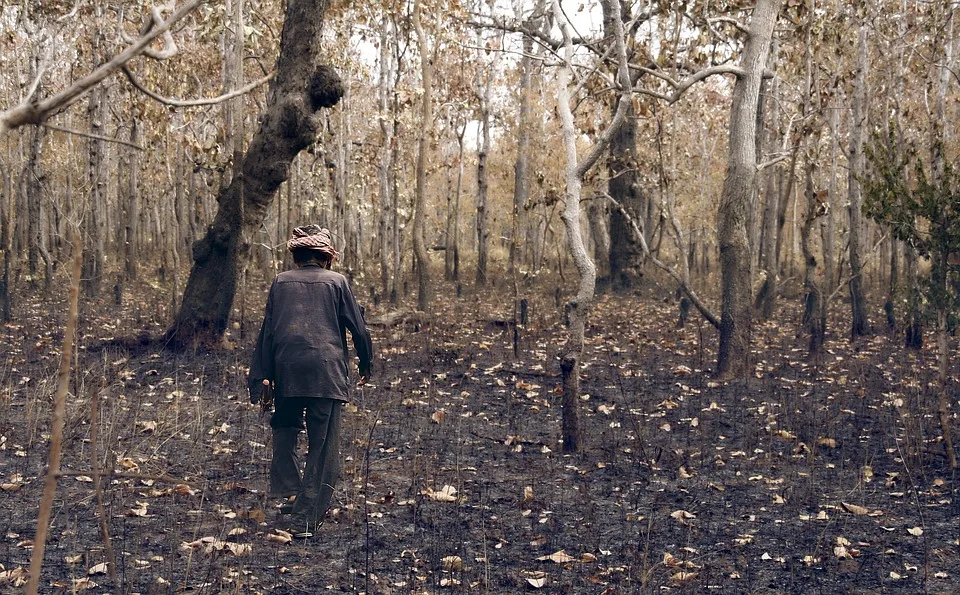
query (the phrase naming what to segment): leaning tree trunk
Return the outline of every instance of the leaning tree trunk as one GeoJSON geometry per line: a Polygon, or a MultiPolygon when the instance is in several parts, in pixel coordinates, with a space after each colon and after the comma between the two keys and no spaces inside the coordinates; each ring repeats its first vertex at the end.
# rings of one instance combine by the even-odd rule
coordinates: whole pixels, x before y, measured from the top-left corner
{"type": "Polygon", "coordinates": [[[343,86],[338,75],[330,66],[320,65],[322,28],[329,0],[289,0],[282,32],[276,75],[271,84],[269,99],[259,127],[244,156],[240,171],[218,197],[219,209],[204,238],[193,245],[194,262],[178,315],[166,336],[172,345],[179,346],[219,343],[227,327],[236,291],[238,275],[238,260],[248,249],[251,236],[261,225],[278,188],[288,178],[290,165],[298,153],[313,143],[319,130],[318,110],[335,105],[343,94],[343,86]]]}
{"type": "Polygon", "coordinates": [[[616,114],[583,161],[578,159],[574,121],[570,106],[571,95],[569,86],[573,48],[569,28],[565,23],[559,0],[554,0],[553,9],[562,30],[565,42],[563,60],[557,79],[558,91],[557,96],[565,153],[565,182],[564,209],[561,217],[565,225],[567,246],[578,273],[578,287],[576,296],[565,307],[565,321],[568,331],[568,341],[560,356],[562,383],[562,443],[564,452],[576,452],[582,448],[579,409],[579,375],[585,338],[586,321],[595,297],[596,269],[586,250],[580,226],[580,203],[583,178],[611,143],[611,139],[626,120],[631,85],[628,70],[623,25],[618,11],[613,8],[619,0],[602,0],[603,8],[613,14],[613,37],[618,65],[617,81],[620,86],[616,114]]]}
{"type": "Polygon", "coordinates": [[[429,146],[429,132],[432,122],[432,91],[434,69],[420,15],[421,4],[419,0],[415,0],[413,11],[413,21],[417,36],[420,52],[423,92],[421,100],[421,121],[418,132],[418,151],[416,169],[416,187],[413,229],[413,239],[414,253],[418,278],[418,309],[426,312],[431,300],[431,282],[429,256],[425,242],[426,196],[426,163],[429,146]]]}
{"type": "Polygon", "coordinates": [[[754,9],[740,65],[741,70],[734,88],[729,129],[729,158],[719,207],[718,226],[720,249],[722,307],[717,371],[724,377],[744,376],[749,368],[749,346],[752,314],[751,307],[750,250],[747,225],[747,211],[755,185],[757,162],[755,138],[757,105],[763,72],[780,4],[779,0],[758,0],[754,9]]]}
{"type": "MultiPolygon", "coordinates": [[[[866,95],[866,76],[868,67],[867,44],[867,25],[863,14],[858,14],[859,26],[856,70],[851,111],[848,192],[849,216],[849,260],[851,275],[849,286],[851,299],[852,316],[851,325],[851,339],[855,340],[867,334],[868,327],[862,275],[863,271],[861,234],[863,227],[861,187],[859,180],[864,170],[863,139],[867,116],[866,95]]],[[[856,11],[866,10],[858,3],[856,11]]]]}

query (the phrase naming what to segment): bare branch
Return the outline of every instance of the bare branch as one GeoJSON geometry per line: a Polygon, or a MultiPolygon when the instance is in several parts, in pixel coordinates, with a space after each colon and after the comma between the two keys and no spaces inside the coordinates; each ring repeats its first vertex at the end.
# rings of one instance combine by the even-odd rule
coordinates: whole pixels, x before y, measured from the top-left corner
{"type": "Polygon", "coordinates": [[[720,321],[716,316],[702,301],[686,280],[672,267],[656,258],[650,250],[644,235],[631,215],[618,201],[607,195],[606,197],[611,203],[625,218],[629,224],[634,235],[638,241],[645,256],[656,266],[667,273],[679,284],[682,291],[689,297],[691,301],[704,318],[715,328],[719,328],[720,321]]]}
{"type": "Polygon", "coordinates": [[[757,171],[761,171],[769,167],[771,167],[791,157],[792,155],[792,151],[790,152],[778,154],[778,156],[774,158],[764,162],[757,164],[757,171]]]}
{"type": "Polygon", "coordinates": [[[661,99],[670,104],[674,103],[694,84],[715,75],[732,74],[739,77],[743,75],[743,70],[738,66],[730,64],[708,67],[694,73],[682,80],[678,81],[659,70],[632,64],[631,68],[655,77],[666,82],[674,91],[669,95],[641,87],[634,89],[638,93],[661,99]]]}
{"type": "Polygon", "coordinates": [[[144,147],[128,141],[111,137],[103,136],[66,128],[50,124],[43,123],[42,126],[48,129],[83,137],[121,144],[140,150],[145,150],[144,147]]]}
{"type": "Polygon", "coordinates": [[[175,107],[192,107],[210,105],[221,103],[247,93],[259,86],[269,81],[275,76],[276,72],[271,73],[238,89],[216,97],[190,100],[181,100],[164,97],[148,89],[141,84],[127,66],[123,66],[121,69],[133,86],[146,95],[160,103],[175,107]]]}
{"type": "MultiPolygon", "coordinates": [[[[178,50],[177,46],[169,28],[163,35],[164,50],[155,50],[148,47],[143,50],[143,55],[159,61],[170,58],[177,54],[178,50]]],[[[155,26],[160,25],[163,21],[159,6],[154,6],[151,10],[151,14],[140,33],[141,36],[145,35],[155,26]]],[[[119,33],[122,40],[128,44],[133,44],[137,41],[126,34],[123,29],[122,22],[122,12],[119,33]]]]}
{"type": "Polygon", "coordinates": [[[730,17],[721,16],[719,17],[712,17],[707,19],[707,24],[720,23],[724,23],[732,25],[739,31],[744,34],[748,34],[750,29],[737,19],[730,17]]]}
{"type": "Polygon", "coordinates": [[[0,138],[10,130],[28,124],[39,124],[70,106],[132,59],[142,54],[149,44],[169,30],[173,25],[194,10],[203,0],[187,0],[183,6],[171,15],[169,19],[158,24],[133,44],[104,64],[62,91],[40,102],[24,102],[13,108],[0,113],[0,138]]]}

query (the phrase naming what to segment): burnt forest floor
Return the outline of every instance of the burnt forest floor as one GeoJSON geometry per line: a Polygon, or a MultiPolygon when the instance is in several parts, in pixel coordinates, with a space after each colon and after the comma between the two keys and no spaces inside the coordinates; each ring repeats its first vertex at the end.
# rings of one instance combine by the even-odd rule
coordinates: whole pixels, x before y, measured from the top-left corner
{"type": "MultiPolygon", "coordinates": [[[[289,541],[266,487],[270,450],[269,428],[245,397],[245,370],[260,319],[251,305],[246,331],[230,330],[233,349],[188,354],[166,351],[157,341],[169,296],[116,306],[83,304],[77,363],[66,418],[64,459],[46,552],[41,592],[138,593],[383,593],[960,593],[956,480],[944,458],[935,406],[935,350],[904,351],[898,338],[880,332],[854,346],[845,337],[846,308],[839,303],[831,314],[827,351],[818,362],[806,359],[805,338],[797,336],[799,312],[786,299],[776,320],[756,325],[750,379],[723,383],[713,376],[717,333],[694,320],[677,330],[675,303],[650,297],[601,296],[590,317],[581,383],[585,448],[583,454],[563,455],[560,445],[558,353],[566,341],[554,295],[530,295],[530,317],[514,352],[510,290],[502,288],[456,299],[444,285],[429,316],[372,328],[377,354],[375,377],[347,405],[342,444],[343,470],[332,510],[317,539],[289,541]],[[92,447],[106,468],[117,471],[102,487],[120,586],[108,578],[91,473],[92,447]],[[93,397],[100,415],[99,436],[90,435],[93,397]]],[[[46,302],[26,292],[18,297],[17,317],[0,335],[0,592],[17,592],[30,558],[50,436],[50,411],[65,317],[62,301],[46,302]]],[[[262,305],[266,284],[249,293],[244,303],[262,305]]],[[[368,305],[368,319],[376,320],[391,309],[368,305]]]]}

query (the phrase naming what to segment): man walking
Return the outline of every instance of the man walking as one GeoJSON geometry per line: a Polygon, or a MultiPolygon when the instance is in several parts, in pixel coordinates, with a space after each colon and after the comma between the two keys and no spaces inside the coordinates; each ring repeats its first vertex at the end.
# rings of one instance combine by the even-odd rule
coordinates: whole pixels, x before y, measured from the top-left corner
{"type": "Polygon", "coordinates": [[[350,332],[359,360],[360,383],[369,379],[372,361],[372,343],[361,310],[344,276],[329,269],[337,256],[329,230],[311,225],[294,229],[293,238],[286,244],[298,268],[278,274],[272,285],[267,300],[264,317],[248,377],[251,403],[258,404],[265,387],[272,382],[277,396],[271,422],[273,434],[273,454],[270,471],[270,494],[276,496],[296,499],[281,506],[281,513],[289,513],[292,532],[299,537],[312,537],[329,507],[340,469],[339,440],[342,404],[348,400],[349,359],[346,332],[350,332]],[[308,446],[305,468],[301,473],[296,441],[306,420],[308,446]]]}

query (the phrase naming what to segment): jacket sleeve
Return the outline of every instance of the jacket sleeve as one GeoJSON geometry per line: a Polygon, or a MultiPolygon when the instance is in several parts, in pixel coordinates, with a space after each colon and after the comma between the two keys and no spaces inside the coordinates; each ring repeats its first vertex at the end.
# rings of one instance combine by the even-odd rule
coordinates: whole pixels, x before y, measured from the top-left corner
{"type": "Polygon", "coordinates": [[[264,379],[274,380],[273,335],[272,312],[273,306],[274,284],[271,288],[268,296],[263,320],[251,363],[248,378],[248,388],[251,394],[251,400],[258,396],[262,390],[262,383],[264,379]]]}
{"type": "Polygon", "coordinates": [[[342,323],[351,334],[356,351],[360,361],[359,367],[361,374],[365,375],[369,374],[373,359],[373,350],[371,336],[365,322],[362,309],[357,303],[353,293],[348,284],[344,280],[339,316],[342,323]]]}

